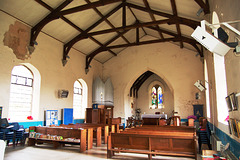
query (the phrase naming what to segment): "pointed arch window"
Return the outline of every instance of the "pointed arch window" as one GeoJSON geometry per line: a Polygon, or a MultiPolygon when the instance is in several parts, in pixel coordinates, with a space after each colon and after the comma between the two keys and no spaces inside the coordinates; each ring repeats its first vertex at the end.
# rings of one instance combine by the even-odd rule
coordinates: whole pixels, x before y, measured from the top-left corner
{"type": "Polygon", "coordinates": [[[161,86],[157,85],[156,85],[150,90],[152,90],[151,95],[151,103],[152,101],[150,108],[151,109],[159,109],[163,108],[163,92],[161,86]]]}

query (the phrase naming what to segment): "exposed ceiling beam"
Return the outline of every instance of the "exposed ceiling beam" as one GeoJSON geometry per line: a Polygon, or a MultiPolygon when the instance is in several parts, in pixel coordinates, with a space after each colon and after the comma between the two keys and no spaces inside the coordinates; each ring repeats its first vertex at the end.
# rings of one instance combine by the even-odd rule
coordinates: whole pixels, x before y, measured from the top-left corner
{"type": "Polygon", "coordinates": [[[63,10],[60,12],[60,15],[65,15],[74,13],[82,11],[93,8],[102,6],[117,2],[121,2],[123,0],[98,0],[100,1],[93,2],[90,4],[83,5],[75,7],[69,9],[63,10]]]}
{"type": "Polygon", "coordinates": [[[123,0],[123,4],[124,4],[122,8],[122,26],[125,27],[126,25],[126,3],[125,5],[126,1],[127,0],[123,0]]]}
{"type": "MultiPolygon", "coordinates": [[[[142,42],[125,44],[112,46],[107,47],[105,48],[111,49],[122,48],[139,45],[143,45],[147,44],[163,42],[167,42],[171,41],[178,42],[182,41],[190,44],[193,45],[194,47],[199,53],[202,57],[203,54],[202,53],[197,46],[198,45],[194,45],[196,42],[196,41],[192,39],[191,40],[187,38],[183,40],[180,38],[184,38],[185,37],[180,37],[176,34],[174,34],[175,38],[171,38],[155,40],[147,41],[142,42]]],[[[166,20],[161,20],[153,22],[139,23],[138,23],[124,27],[119,27],[114,29],[110,29],[99,31],[88,33],[88,35],[94,36],[96,35],[109,33],[117,31],[124,31],[125,29],[129,29],[128,30],[137,28],[142,27],[146,27],[155,26],[158,24],[163,24],[173,21],[169,19],[164,19],[166,20]]],[[[100,48],[102,49],[98,49],[86,57],[86,72],[88,69],[89,65],[92,60],[94,56],[101,52],[106,51],[104,48],[100,48]]],[[[107,46],[106,43],[105,46],[107,46]]],[[[86,36],[85,38],[87,38],[86,36]]]]}
{"type": "Polygon", "coordinates": [[[134,46],[143,45],[156,43],[165,42],[170,42],[170,41],[174,42],[178,42],[183,41],[183,42],[191,44],[198,52],[201,56],[202,57],[203,55],[200,49],[197,46],[195,41],[194,43],[194,40],[182,37],[179,37],[175,38],[168,38],[162,39],[152,40],[146,41],[142,41],[137,44],[137,43],[124,44],[109,46],[106,48],[111,49],[122,48],[134,46]]]}
{"type": "Polygon", "coordinates": [[[139,44],[139,39],[140,41],[139,34],[139,28],[136,28],[136,44],[139,44]]]}
{"type": "Polygon", "coordinates": [[[125,27],[117,27],[114,29],[109,29],[97,31],[88,33],[84,38],[88,38],[88,36],[94,36],[98,35],[105,34],[118,31],[122,31],[130,29],[134,29],[137,28],[150,26],[155,25],[153,26],[162,24],[171,23],[173,21],[177,21],[174,19],[163,19],[165,20],[160,20],[153,22],[154,21],[148,22],[136,23],[132,25],[129,25],[125,27]]]}
{"type": "Polygon", "coordinates": [[[64,46],[63,55],[64,57],[62,58],[66,60],[66,58],[70,50],[75,43],[89,36],[87,33],[88,32],[95,28],[97,26],[104,21],[113,14],[117,11],[122,7],[122,4],[119,5],[109,12],[104,16],[92,25],[86,29],[86,30],[75,37],[67,43],[64,46]]]}
{"type": "MultiPolygon", "coordinates": [[[[84,31],[79,27],[66,18],[67,17],[61,16],[60,18],[74,28],[80,32],[83,33],[84,31]]],[[[50,11],[54,11],[55,10],[48,5],[40,0],[35,0],[46,8],[50,10],[50,11]]],[[[102,43],[101,43],[97,40],[91,36],[89,38],[96,43],[101,46],[104,47],[102,43]]],[[[68,56],[64,55],[63,58],[62,62],[63,64],[64,65],[65,65],[67,61],[66,62],[66,57],[68,56]]],[[[107,49],[108,51],[114,55],[115,55],[117,54],[112,51],[107,49]]]]}
{"type": "Polygon", "coordinates": [[[144,7],[140,6],[130,3],[126,3],[126,5],[132,8],[133,8],[146,12],[152,12],[150,13],[165,17],[172,19],[172,18],[176,20],[177,21],[172,21],[168,23],[171,24],[176,24],[176,22],[180,24],[186,25],[194,29],[196,29],[196,27],[200,25],[200,22],[185,18],[177,16],[172,15],[167,13],[162,12],[151,9],[150,10],[144,7]]]}
{"type": "MultiPolygon", "coordinates": [[[[176,4],[175,0],[170,0],[171,2],[172,9],[173,13],[174,16],[178,16],[176,4]]],[[[182,36],[179,23],[176,23],[176,27],[179,38],[180,37],[182,36]]],[[[183,47],[183,43],[184,42],[180,41],[180,48],[183,48],[184,46],[183,47]]]]}
{"type": "MultiPolygon", "coordinates": [[[[130,7],[128,7],[128,8],[134,17],[136,21],[139,21],[137,17],[134,13],[130,7]]],[[[146,36],[147,34],[143,27],[141,27],[143,31],[145,34],[146,36]]]]}
{"type": "Polygon", "coordinates": [[[31,35],[30,42],[30,46],[34,46],[34,44],[36,40],[38,35],[44,26],[53,20],[60,18],[59,11],[63,9],[65,7],[74,0],[67,0],[65,1],[55,9],[54,10],[50,7],[48,6],[47,8],[47,4],[43,2],[40,0],[34,0],[45,7],[51,11],[51,13],[49,14],[37,24],[31,29],[31,35]]]}
{"type": "MultiPolygon", "coordinates": [[[[193,39],[187,37],[181,36],[182,41],[191,45],[195,48],[201,57],[203,57],[203,51],[199,49],[198,45],[197,47],[198,42],[193,39]]],[[[152,26],[148,27],[146,27],[157,31],[158,30],[159,30],[163,33],[176,37],[178,36],[177,34],[169,31],[158,28],[152,26]]]]}
{"type": "MultiPolygon", "coordinates": [[[[148,10],[151,10],[150,6],[147,0],[143,0],[144,4],[148,10]]],[[[150,18],[151,16],[152,21],[156,21],[155,17],[154,17],[153,13],[149,12],[150,18]]],[[[162,33],[160,32],[158,32],[161,38],[164,39],[164,37],[162,33]]],[[[157,24],[156,27],[159,27],[157,24]]]]}
{"type": "Polygon", "coordinates": [[[97,7],[113,3],[121,1],[122,0],[102,0],[88,4],[72,8],[61,11],[64,8],[74,0],[66,0],[54,10],[44,2],[41,0],[34,0],[43,6],[44,7],[51,11],[51,13],[49,14],[36,25],[31,29],[31,33],[30,46],[34,46],[34,42],[36,41],[38,35],[44,26],[50,22],[63,16],[64,15],[68,14],[82,11],[96,7],[97,7]]]}
{"type": "Polygon", "coordinates": [[[146,41],[142,41],[137,44],[138,43],[134,42],[129,44],[122,44],[110,46],[106,47],[109,49],[123,48],[128,47],[142,45],[157,43],[162,42],[170,42],[168,41],[178,42],[182,39],[179,38],[167,38],[163,39],[151,40],[146,41]]]}
{"type": "MultiPolygon", "coordinates": [[[[199,53],[202,57],[203,56],[202,52],[199,48],[196,41],[190,38],[182,36],[180,25],[181,24],[191,27],[193,29],[200,25],[200,22],[178,16],[177,8],[175,0],[170,0],[172,8],[172,14],[167,13],[151,9],[148,0],[143,0],[145,7],[128,2],[125,0],[99,0],[92,2],[89,0],[85,0],[87,4],[82,5],[64,10],[65,7],[74,0],[66,0],[60,5],[55,9],[50,6],[41,0],[34,0],[44,7],[51,11],[47,16],[31,29],[31,38],[30,45],[33,46],[39,33],[45,25],[54,20],[60,18],[62,19],[71,26],[81,33],[75,37],[64,45],[63,56],[63,60],[66,60],[68,53],[75,43],[83,39],[88,38],[98,44],[99,48],[94,51],[86,56],[86,70],[90,64],[91,60],[99,53],[104,51],[108,51],[114,55],[118,55],[110,49],[123,48],[131,46],[171,41],[180,43],[180,47],[183,48],[183,42],[191,44],[199,53]],[[101,18],[93,24],[91,26],[84,30],[79,27],[63,16],[68,15],[74,13],[80,12],[89,9],[93,9],[101,18]],[[152,40],[148,41],[140,42],[139,32],[139,28],[142,28],[146,35],[147,34],[144,28],[145,27],[156,30],[161,38],[162,39],[156,40],[152,40]],[[112,15],[122,7],[122,26],[118,27],[115,26],[107,19],[112,15]],[[139,10],[148,13],[152,21],[148,22],[140,22],[137,17],[134,13],[132,9],[139,10]],[[97,40],[94,36],[106,34],[115,32],[117,34],[114,38],[110,39],[107,43],[103,44],[97,40]],[[105,15],[103,15],[96,7],[104,6],[112,3],[120,4],[105,15]],[[132,29],[136,30],[136,43],[130,43],[128,39],[123,35],[128,31],[132,29]],[[137,23],[130,25],[127,24],[127,14],[126,7],[128,7],[131,12],[136,19],[137,23]],[[170,32],[166,30],[161,29],[161,24],[177,25],[176,26],[177,33],[170,32]],[[90,32],[93,29],[103,22],[104,21],[112,28],[90,32]],[[127,44],[115,45],[109,46],[111,43],[121,37],[127,44]],[[155,16],[161,16],[167,18],[160,20],[156,20],[155,16]],[[173,37],[164,39],[163,33],[173,36],[173,37]]],[[[209,9],[209,5],[208,0],[194,0],[203,9],[205,14],[206,14],[209,9]]]]}
{"type": "MultiPolygon", "coordinates": [[[[94,8],[93,8],[96,13],[102,18],[104,18],[104,21],[112,28],[116,28],[115,27],[106,17],[105,19],[104,16],[96,7],[94,8]]],[[[128,38],[126,38],[122,35],[121,37],[125,42],[130,43],[127,39],[128,38]]],[[[90,3],[90,1],[88,0],[84,0],[88,3],[90,3]]],[[[122,6],[124,7],[124,2],[122,6]]],[[[119,34],[120,34],[120,32],[116,32],[119,34]]]]}
{"type": "Polygon", "coordinates": [[[104,44],[104,47],[101,47],[97,49],[90,54],[86,56],[86,61],[85,72],[87,73],[89,69],[89,66],[91,62],[94,57],[95,56],[101,52],[104,51],[106,51],[106,46],[110,44],[123,35],[129,31],[130,30],[126,30],[122,32],[120,32],[122,33],[115,36],[115,37],[109,40],[109,41],[104,44]]]}

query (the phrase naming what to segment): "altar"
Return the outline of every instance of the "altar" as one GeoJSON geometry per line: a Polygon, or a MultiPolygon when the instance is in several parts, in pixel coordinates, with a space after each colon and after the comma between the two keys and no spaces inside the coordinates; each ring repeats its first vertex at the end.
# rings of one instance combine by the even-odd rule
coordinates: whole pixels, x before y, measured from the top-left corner
{"type": "Polygon", "coordinates": [[[167,114],[142,114],[141,116],[142,120],[144,118],[148,118],[161,119],[159,118],[167,119],[167,114]]]}
{"type": "Polygon", "coordinates": [[[162,119],[167,119],[167,114],[142,114],[141,117],[143,121],[143,125],[159,125],[159,120],[162,119]]]}

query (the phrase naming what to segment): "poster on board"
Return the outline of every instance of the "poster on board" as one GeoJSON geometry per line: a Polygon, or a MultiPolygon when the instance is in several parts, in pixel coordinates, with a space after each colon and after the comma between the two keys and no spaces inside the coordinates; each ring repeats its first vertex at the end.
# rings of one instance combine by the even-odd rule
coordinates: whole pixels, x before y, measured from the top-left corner
{"type": "Polygon", "coordinates": [[[2,108],[4,107],[0,106],[0,118],[2,118],[2,108]]]}

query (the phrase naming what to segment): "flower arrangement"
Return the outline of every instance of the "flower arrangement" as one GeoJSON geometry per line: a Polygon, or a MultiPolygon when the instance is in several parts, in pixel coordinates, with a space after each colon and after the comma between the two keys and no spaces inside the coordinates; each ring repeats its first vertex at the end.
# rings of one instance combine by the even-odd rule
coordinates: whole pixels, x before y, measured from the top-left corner
{"type": "Polygon", "coordinates": [[[27,116],[28,121],[29,120],[33,120],[33,117],[31,116],[27,116]]]}
{"type": "Polygon", "coordinates": [[[137,113],[141,113],[141,109],[140,108],[136,108],[138,109],[135,109],[136,114],[137,113]]]}
{"type": "Polygon", "coordinates": [[[194,115],[191,115],[186,118],[188,119],[192,119],[196,120],[198,118],[194,115]]]}

